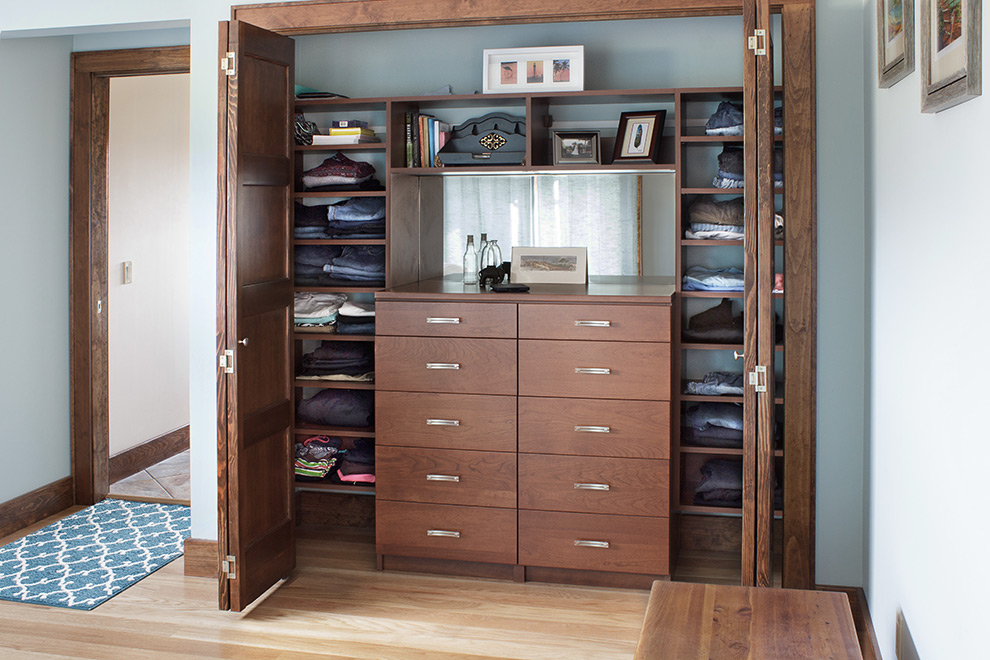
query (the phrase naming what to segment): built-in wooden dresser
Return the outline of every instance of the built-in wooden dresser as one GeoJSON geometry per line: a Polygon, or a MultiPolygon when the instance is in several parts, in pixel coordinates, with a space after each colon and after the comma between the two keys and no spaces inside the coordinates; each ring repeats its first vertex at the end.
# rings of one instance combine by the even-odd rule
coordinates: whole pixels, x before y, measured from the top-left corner
{"type": "Polygon", "coordinates": [[[670,307],[673,285],[645,278],[609,278],[586,285],[533,285],[527,294],[486,293],[447,277],[400,287],[376,294],[376,533],[380,566],[542,580],[648,584],[648,579],[669,575],[670,433],[670,307]]]}

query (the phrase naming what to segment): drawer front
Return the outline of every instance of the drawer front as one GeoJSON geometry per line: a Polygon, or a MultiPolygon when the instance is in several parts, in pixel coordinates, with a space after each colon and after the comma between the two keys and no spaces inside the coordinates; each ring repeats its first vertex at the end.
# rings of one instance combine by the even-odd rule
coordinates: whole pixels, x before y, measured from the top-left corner
{"type": "Polygon", "coordinates": [[[376,446],[396,445],[400,446],[482,450],[509,452],[516,452],[516,398],[507,396],[467,395],[400,392],[389,392],[378,390],[375,395],[376,425],[376,446]]]}
{"type": "Polygon", "coordinates": [[[514,509],[505,509],[383,501],[376,502],[376,545],[378,554],[509,564],[515,564],[517,555],[517,515],[514,509]]]}
{"type": "Polygon", "coordinates": [[[533,454],[520,454],[518,470],[519,488],[519,508],[549,511],[576,512],[665,517],[669,515],[669,462],[664,460],[586,457],[533,454]]]}
{"type": "Polygon", "coordinates": [[[670,307],[654,305],[582,305],[560,304],[520,304],[519,309],[519,337],[529,339],[670,342],[670,307]]]}
{"type": "MultiPolygon", "coordinates": [[[[519,340],[519,394],[527,396],[550,396],[579,398],[669,400],[670,390],[670,344],[658,343],[528,340],[519,340]]],[[[376,362],[380,371],[382,362],[376,362]]]]}
{"type": "Polygon", "coordinates": [[[617,401],[611,400],[520,397],[518,401],[518,447],[520,452],[619,457],[669,459],[670,403],[662,401],[617,401]]]}
{"type": "Polygon", "coordinates": [[[376,389],[421,392],[516,395],[516,340],[499,339],[434,338],[416,337],[388,337],[377,337],[375,344],[376,389]]]}
{"type": "Polygon", "coordinates": [[[658,518],[530,511],[519,511],[519,563],[523,565],[661,575],[669,575],[668,548],[669,522],[667,518],[658,518]]]}
{"type": "Polygon", "coordinates": [[[416,502],[512,508],[516,508],[516,453],[511,453],[377,446],[376,451],[376,495],[379,500],[396,500],[416,502]]]}
{"type": "Polygon", "coordinates": [[[517,329],[516,305],[507,303],[456,303],[380,302],[376,306],[376,335],[385,335],[436,337],[515,338],[517,329]]]}

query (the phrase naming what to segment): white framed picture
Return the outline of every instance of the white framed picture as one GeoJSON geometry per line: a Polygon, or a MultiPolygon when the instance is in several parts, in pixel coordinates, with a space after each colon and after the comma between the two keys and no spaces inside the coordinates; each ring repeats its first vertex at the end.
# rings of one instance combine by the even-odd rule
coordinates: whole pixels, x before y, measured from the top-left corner
{"type": "Polygon", "coordinates": [[[542,91],[584,91],[584,45],[569,46],[497,49],[484,49],[483,54],[483,94],[503,93],[524,93],[542,91]]]}
{"type": "Polygon", "coordinates": [[[517,247],[513,246],[510,273],[512,283],[547,283],[582,284],[587,282],[587,247],[548,248],[542,247],[517,247]]]}

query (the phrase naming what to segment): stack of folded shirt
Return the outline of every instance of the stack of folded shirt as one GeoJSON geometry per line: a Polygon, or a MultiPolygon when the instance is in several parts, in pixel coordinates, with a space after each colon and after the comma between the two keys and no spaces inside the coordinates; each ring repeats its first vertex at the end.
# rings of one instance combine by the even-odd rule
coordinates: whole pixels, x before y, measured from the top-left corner
{"type": "Polygon", "coordinates": [[[338,461],[337,455],[342,443],[340,439],[321,435],[308,438],[302,442],[296,444],[294,469],[297,481],[318,481],[326,478],[336,466],[338,461]]]}
{"type": "Polygon", "coordinates": [[[742,314],[734,316],[732,312],[732,302],[728,299],[723,299],[718,305],[693,316],[689,320],[687,329],[683,332],[682,337],[683,341],[694,342],[734,344],[742,343],[744,331],[742,314]]]}
{"type": "Polygon", "coordinates": [[[336,325],[339,307],[346,301],[346,295],[333,293],[295,292],[294,297],[294,323],[298,330],[313,332],[333,332],[336,325]]]}
{"type": "Polygon", "coordinates": [[[713,459],[706,462],[700,469],[702,478],[696,489],[695,504],[728,507],[742,507],[742,462],[738,460],[724,459],[713,459]]]}
{"type": "Polygon", "coordinates": [[[704,402],[688,408],[684,414],[682,426],[682,443],[691,445],[730,448],[741,448],[743,443],[743,409],[741,404],[734,403],[704,402]]]}
{"type": "MultiPolygon", "coordinates": [[[[725,135],[740,136],[744,135],[743,116],[743,109],[741,105],[729,102],[722,101],[706,123],[706,135],[725,135]]],[[[774,134],[782,134],[782,107],[774,107],[774,134]]]]}
{"type": "Polygon", "coordinates": [[[689,208],[689,219],[690,229],[685,232],[685,238],[693,239],[744,240],[744,200],[741,196],[724,201],[717,201],[705,199],[701,199],[693,203],[689,208]]]}
{"type": "Polygon", "coordinates": [[[743,396],[744,375],[737,373],[716,371],[707,373],[701,381],[686,381],[685,386],[685,393],[693,395],[715,396],[730,395],[743,396]]]}
{"type": "Polygon", "coordinates": [[[375,483],[375,466],[373,441],[365,438],[354,439],[354,447],[345,451],[337,471],[334,476],[343,483],[353,483],[370,484],[375,483]]]}
{"type": "Polygon", "coordinates": [[[296,201],[294,207],[294,237],[298,239],[323,239],[330,238],[328,231],[328,213],[329,205],[320,205],[308,206],[296,201]]]}
{"type": "Polygon", "coordinates": [[[385,238],[385,197],[361,197],[346,200],[329,206],[325,224],[330,238],[371,239],[385,238]]]}
{"type": "Polygon", "coordinates": [[[322,426],[351,427],[370,427],[373,421],[374,393],[370,391],[339,389],[324,389],[312,397],[299,402],[297,413],[300,422],[322,426]]]}
{"type": "Polygon", "coordinates": [[[683,291],[714,291],[735,292],[744,290],[743,272],[736,268],[708,269],[697,265],[688,269],[683,278],[683,291]]]}
{"type": "Polygon", "coordinates": [[[384,282],[385,276],[385,247],[380,245],[374,246],[347,246],[343,248],[339,256],[334,256],[329,263],[324,265],[323,269],[331,278],[357,282],[384,282]]]}
{"type": "Polygon", "coordinates": [[[325,267],[329,266],[333,260],[341,255],[342,249],[338,247],[305,245],[296,247],[294,251],[294,277],[297,285],[312,286],[327,286],[332,285],[332,278],[327,274],[325,267]]]}
{"type": "Polygon", "coordinates": [[[320,190],[324,189],[332,191],[345,190],[380,189],[382,185],[371,177],[375,174],[375,169],[370,163],[354,161],[348,158],[342,153],[338,151],[335,155],[326,159],[318,166],[303,172],[302,182],[306,190],[320,190]],[[378,186],[368,186],[362,185],[374,181],[378,186]]]}
{"type": "Polygon", "coordinates": [[[350,381],[365,382],[374,380],[374,369],[373,365],[374,347],[371,343],[359,342],[322,341],[318,348],[302,356],[302,374],[297,378],[305,380],[350,381]]]}
{"type": "MultiPolygon", "coordinates": [[[[713,180],[713,186],[717,188],[726,189],[744,188],[744,164],[743,149],[735,147],[725,147],[717,157],[718,171],[713,180]]],[[[783,187],[783,153],[781,149],[774,149],[774,187],[783,187]]]]}
{"type": "Polygon", "coordinates": [[[375,314],[374,303],[359,303],[348,301],[341,306],[338,316],[338,334],[345,334],[373,335],[375,331],[375,314]]]}

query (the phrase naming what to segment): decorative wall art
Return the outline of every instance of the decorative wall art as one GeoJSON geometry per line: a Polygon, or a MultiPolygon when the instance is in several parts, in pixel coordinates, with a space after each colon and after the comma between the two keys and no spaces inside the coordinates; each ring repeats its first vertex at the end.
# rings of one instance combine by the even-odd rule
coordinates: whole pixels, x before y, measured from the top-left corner
{"type": "Polygon", "coordinates": [[[494,93],[522,93],[540,91],[582,91],[584,87],[584,45],[571,46],[504,49],[486,49],[483,53],[483,92],[487,94],[494,93]]]}
{"type": "Polygon", "coordinates": [[[578,132],[574,131],[553,131],[552,136],[552,143],[553,165],[588,164],[601,164],[599,144],[601,134],[597,131],[578,132]]]}
{"type": "Polygon", "coordinates": [[[621,113],[617,132],[613,157],[613,162],[628,161],[646,161],[658,162],[660,142],[662,137],[666,113],[666,109],[653,111],[627,112],[621,113]]]}
{"type": "Polygon", "coordinates": [[[939,112],[981,95],[982,43],[982,13],[981,0],[922,0],[921,33],[922,67],[922,111],[928,113],[939,112]]]}
{"type": "Polygon", "coordinates": [[[587,282],[587,247],[548,248],[544,247],[513,247],[512,249],[510,276],[512,283],[549,283],[582,284],[587,282]]]}
{"type": "Polygon", "coordinates": [[[878,81],[881,88],[889,88],[915,70],[915,42],[914,37],[915,29],[914,0],[877,0],[878,81]]]}

